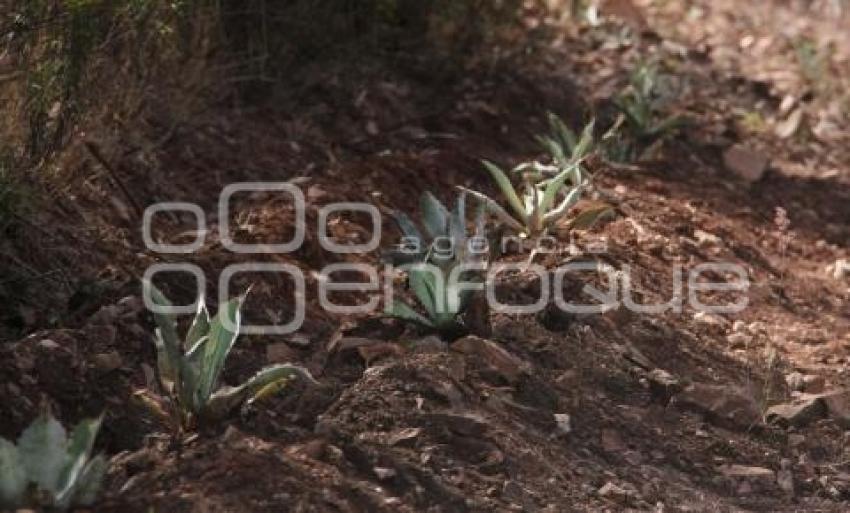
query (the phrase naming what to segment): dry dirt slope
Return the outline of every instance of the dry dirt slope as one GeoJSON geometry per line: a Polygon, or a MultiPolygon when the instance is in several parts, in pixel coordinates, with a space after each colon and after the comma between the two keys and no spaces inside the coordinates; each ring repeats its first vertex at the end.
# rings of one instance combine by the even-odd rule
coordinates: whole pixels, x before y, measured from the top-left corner
{"type": "MultiPolygon", "coordinates": [[[[807,12],[810,25],[786,27],[802,7],[775,1],[766,21],[764,10],[695,2],[686,11],[672,2],[643,5],[656,35],[631,45],[609,44],[615,29],[608,26],[565,41],[530,80],[499,72],[440,92],[450,108],[432,114],[427,84],[397,74],[364,84],[346,119],[328,119],[324,91],[304,99],[303,115],[215,112],[157,150],[157,170],[129,161],[125,179],[146,203],[167,199],[197,201],[215,226],[214,205],[221,187],[233,181],[298,178],[310,205],[307,245],[291,255],[275,258],[313,272],[340,257],[324,253],[315,241],[315,207],[336,201],[369,201],[383,208],[408,208],[424,188],[448,198],[455,184],[489,187],[475,159],[480,155],[504,161],[527,158],[544,109],[558,111],[577,124],[584,107],[622,83],[625,71],[638,57],[655,54],[671,60],[684,85],[674,106],[691,117],[691,126],[634,168],[593,164],[603,190],[618,206],[618,217],[581,238],[607,237],[606,264],[634,269],[636,294],[647,304],[670,297],[670,266],[729,261],[745,266],[751,283],[748,308],[736,316],[701,316],[690,310],[653,316],[618,311],[602,316],[491,316],[492,333],[446,345],[387,320],[333,317],[311,306],[301,337],[242,337],[225,376],[234,383],[270,360],[289,359],[308,366],[322,384],[273,398],[199,437],[173,441],[130,397],[149,382],[144,365],[152,366],[151,321],[140,305],[136,279],[148,264],[168,258],[143,250],[135,219],[117,217],[104,198],[121,194],[104,186],[83,192],[79,200],[93,227],[92,260],[113,288],[70,318],[65,329],[45,330],[0,346],[1,434],[11,437],[28,421],[41,394],[47,394],[67,421],[108,410],[101,444],[113,457],[105,499],[96,511],[298,512],[453,511],[845,511],[850,509],[850,398],[850,340],[847,279],[827,268],[850,253],[850,163],[839,97],[775,70],[794,69],[794,37],[834,37],[833,69],[823,80],[843,81],[841,31],[807,12]],[[723,153],[736,143],[770,157],[770,165],[757,180],[743,178],[724,165],[723,153]],[[804,416],[787,413],[793,424],[762,422],[768,407],[791,402],[793,388],[830,394],[810,401],[804,416]],[[788,138],[775,131],[799,107],[803,121],[788,138]],[[355,336],[372,342],[366,348],[345,349],[355,336]],[[759,59],[745,58],[751,48],[762,52],[759,59]],[[789,94],[795,102],[789,110],[782,104],[789,94]]],[[[261,240],[290,230],[292,212],[271,197],[241,199],[238,216],[243,236],[261,240]]],[[[248,315],[291,313],[274,298],[288,294],[287,284],[258,276],[248,315]]],[[[222,249],[213,230],[203,248],[189,258],[212,276],[240,258],[222,249]]],[[[499,284],[502,296],[519,301],[534,298],[535,281],[519,275],[499,284]]],[[[331,230],[337,238],[370,232],[360,218],[345,218],[331,230]]],[[[184,241],[192,223],[180,219],[160,227],[163,239],[184,241]]],[[[187,300],[192,293],[174,278],[169,293],[187,300]]],[[[569,255],[557,253],[540,259],[552,269],[569,255]]],[[[392,242],[394,230],[386,220],[384,246],[392,242]]],[[[377,255],[356,255],[349,259],[376,263],[377,255]]]]}

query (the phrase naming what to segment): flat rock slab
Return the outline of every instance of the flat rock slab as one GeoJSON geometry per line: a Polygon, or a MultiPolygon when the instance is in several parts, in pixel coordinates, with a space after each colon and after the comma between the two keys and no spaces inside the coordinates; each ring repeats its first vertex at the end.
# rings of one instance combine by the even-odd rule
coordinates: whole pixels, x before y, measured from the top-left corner
{"type": "Polygon", "coordinates": [[[734,173],[747,182],[752,183],[761,179],[767,169],[769,162],[768,157],[762,153],[744,146],[736,145],[729,148],[724,152],[723,157],[724,164],[727,169],[734,173]]]}
{"type": "Polygon", "coordinates": [[[780,425],[784,427],[794,426],[795,427],[802,427],[816,420],[825,416],[826,410],[824,403],[820,397],[811,397],[806,399],[800,400],[794,402],[775,405],[769,408],[764,416],[768,422],[780,425]]]}
{"type": "Polygon", "coordinates": [[[762,423],[760,411],[753,397],[740,387],[721,385],[709,385],[697,383],[688,386],[685,390],[673,397],[671,404],[681,409],[694,411],[703,414],[709,422],[732,429],[745,430],[762,423]]]}

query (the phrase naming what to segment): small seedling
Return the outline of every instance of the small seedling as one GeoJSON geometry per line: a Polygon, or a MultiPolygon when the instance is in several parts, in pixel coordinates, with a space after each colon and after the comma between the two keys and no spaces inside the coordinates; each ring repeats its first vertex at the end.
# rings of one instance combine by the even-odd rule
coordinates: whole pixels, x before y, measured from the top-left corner
{"type": "MultiPolygon", "coordinates": [[[[411,246],[409,254],[414,257],[408,271],[408,285],[425,311],[425,316],[401,300],[393,302],[386,311],[389,315],[415,323],[445,335],[461,332],[463,327],[460,317],[468,307],[473,290],[464,289],[458,285],[480,279],[480,271],[484,268],[483,256],[486,252],[486,246],[475,252],[476,246],[483,241],[483,208],[477,215],[475,232],[467,234],[465,193],[461,193],[454,208],[451,212],[431,194],[426,192],[421,198],[422,220],[430,242],[426,248],[419,251],[411,246]],[[441,248],[437,241],[444,240],[449,243],[446,248],[441,248]],[[457,279],[452,283],[453,273],[457,279]]],[[[396,213],[396,219],[406,239],[410,241],[423,240],[423,234],[407,215],[396,213]]]]}
{"type": "Polygon", "coordinates": [[[645,63],[636,68],[630,78],[630,83],[626,88],[613,102],[622,114],[615,123],[616,129],[608,132],[603,139],[608,139],[609,156],[615,160],[633,160],[638,156],[638,152],[679,129],[684,123],[684,118],[678,115],[664,116],[662,112],[662,94],[660,85],[661,81],[657,64],[645,63]],[[618,130],[625,127],[625,134],[618,130]]]}
{"type": "MultiPolygon", "coordinates": [[[[220,306],[218,314],[211,319],[202,296],[198,301],[197,313],[182,343],[178,338],[176,319],[172,314],[154,312],[157,327],[155,337],[159,386],[167,400],[148,391],[140,391],[136,396],[162,419],[177,430],[194,429],[199,421],[208,422],[221,419],[237,406],[246,402],[251,403],[266,395],[271,388],[277,389],[297,378],[316,383],[308,371],[302,367],[290,364],[278,364],[264,368],[238,387],[220,386],[220,378],[227,358],[238,336],[241,319],[240,309],[244,300],[244,296],[227,301],[220,306]]],[[[145,281],[143,285],[155,304],[160,308],[172,307],[171,302],[150,282],[145,281]]]]}
{"type": "Polygon", "coordinates": [[[81,421],[68,436],[62,426],[46,408],[22,433],[15,444],[0,437],[0,509],[47,508],[54,510],[65,510],[70,507],[89,506],[96,500],[107,469],[107,463],[103,456],[90,456],[103,417],[81,421]]]}
{"type": "Polygon", "coordinates": [[[595,144],[594,135],[595,120],[591,120],[578,135],[570,128],[556,115],[548,112],[547,117],[550,128],[550,134],[537,136],[538,142],[550,153],[555,169],[564,169],[581,162],[593,152],[595,144]]]}
{"type": "Polygon", "coordinates": [[[508,227],[524,237],[535,238],[546,234],[555,223],[565,217],[569,211],[581,198],[587,186],[587,180],[583,179],[579,161],[575,162],[560,170],[555,166],[544,165],[536,162],[522,164],[512,170],[521,176],[521,183],[517,191],[505,172],[493,163],[484,160],[485,166],[495,180],[512,211],[513,216],[495,200],[480,192],[461,188],[482,202],[488,211],[493,214],[508,227]],[[554,171],[558,172],[552,178],[545,178],[554,171]],[[568,179],[572,186],[566,186],[568,179]]]}

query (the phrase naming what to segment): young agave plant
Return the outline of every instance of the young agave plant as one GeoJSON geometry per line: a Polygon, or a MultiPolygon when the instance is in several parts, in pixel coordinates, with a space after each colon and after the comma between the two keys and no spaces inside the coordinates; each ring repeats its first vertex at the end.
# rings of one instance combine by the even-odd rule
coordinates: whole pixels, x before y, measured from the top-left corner
{"type": "MultiPolygon", "coordinates": [[[[221,419],[241,403],[254,401],[273,389],[279,389],[292,380],[300,378],[312,383],[317,383],[306,369],[287,363],[266,367],[238,387],[220,386],[220,378],[227,358],[238,336],[241,319],[240,310],[245,296],[223,303],[215,317],[210,318],[203,297],[199,298],[196,315],[183,341],[178,339],[176,321],[172,314],[154,313],[157,328],[155,336],[159,385],[167,397],[167,401],[147,391],[138,392],[138,397],[162,419],[177,429],[194,429],[199,421],[209,422],[221,419]]],[[[171,307],[171,303],[154,285],[147,281],[143,284],[156,306],[171,307]]]]}
{"type": "MultiPolygon", "coordinates": [[[[422,251],[411,251],[412,258],[408,263],[412,262],[408,270],[408,284],[427,315],[423,315],[402,301],[396,301],[389,306],[387,313],[392,316],[416,323],[445,335],[449,335],[463,331],[463,324],[460,318],[469,305],[473,292],[458,285],[480,279],[480,272],[484,267],[483,255],[486,249],[482,247],[480,251],[470,251],[470,236],[467,232],[465,194],[461,193],[454,208],[451,212],[430,193],[426,192],[422,195],[421,206],[424,226],[430,241],[422,251]],[[451,251],[441,251],[433,247],[440,238],[450,241],[451,251]],[[453,274],[458,279],[452,280],[453,274]]],[[[405,237],[410,240],[425,240],[422,233],[408,216],[398,212],[395,217],[405,237]]],[[[479,210],[476,220],[476,226],[472,236],[483,242],[484,228],[484,210],[479,210]]]]}
{"type": "Polygon", "coordinates": [[[550,135],[541,135],[536,138],[550,154],[553,161],[555,170],[564,169],[585,159],[594,150],[594,132],[595,122],[593,118],[585,127],[579,136],[556,115],[550,112],[547,116],[550,129],[550,135]]]}
{"type": "Polygon", "coordinates": [[[579,200],[588,182],[583,177],[579,161],[570,163],[563,168],[545,165],[535,162],[522,164],[513,170],[521,176],[521,183],[519,189],[515,189],[506,173],[493,163],[484,160],[485,166],[497,184],[513,212],[513,216],[496,201],[483,193],[461,187],[460,189],[480,200],[492,214],[516,232],[527,237],[536,237],[545,234],[554,223],[564,217],[579,200]],[[554,171],[555,175],[550,178],[544,178],[554,171]],[[568,180],[571,184],[570,188],[566,185],[568,180]],[[563,191],[563,197],[559,198],[563,191]]]}
{"type": "Polygon", "coordinates": [[[682,126],[684,120],[681,116],[673,115],[662,118],[659,114],[658,98],[659,94],[658,89],[659,79],[657,66],[652,64],[642,64],[632,74],[629,87],[615,100],[615,104],[622,114],[624,123],[639,144],[645,145],[682,126]]]}
{"type": "MultiPolygon", "coordinates": [[[[473,260],[474,256],[470,254],[466,223],[466,207],[465,194],[459,195],[455,208],[450,212],[432,193],[425,191],[420,198],[421,223],[424,228],[424,233],[411,218],[401,211],[393,212],[393,217],[401,230],[404,238],[397,248],[389,252],[389,260],[396,265],[424,262],[429,262],[439,266],[447,266],[453,263],[473,260]]],[[[484,219],[483,212],[479,212],[473,237],[482,237],[484,233],[483,223],[484,219]]]]}
{"type": "Polygon", "coordinates": [[[102,418],[84,420],[76,426],[69,437],[61,424],[45,409],[20,436],[15,444],[0,437],[0,509],[43,508],[62,510],[78,506],[90,506],[96,499],[107,469],[107,463],[103,456],[90,457],[102,418]]]}

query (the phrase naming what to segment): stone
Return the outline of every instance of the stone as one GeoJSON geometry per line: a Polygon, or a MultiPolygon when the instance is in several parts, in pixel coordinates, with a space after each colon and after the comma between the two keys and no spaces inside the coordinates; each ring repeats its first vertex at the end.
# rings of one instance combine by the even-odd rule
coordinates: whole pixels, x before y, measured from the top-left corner
{"type": "Polygon", "coordinates": [[[724,318],[718,315],[713,314],[708,312],[700,311],[693,315],[693,319],[698,322],[705,325],[712,326],[725,329],[729,322],[724,318]]]}
{"type": "Polygon", "coordinates": [[[804,117],[804,112],[802,108],[798,107],[789,114],[787,118],[777,124],[775,128],[775,134],[782,139],[787,139],[793,136],[798,130],[804,117]]]}
{"type": "Polygon", "coordinates": [[[832,272],[832,276],[837,280],[843,280],[850,276],[850,260],[846,259],[838,259],[830,268],[832,272]]]}
{"type": "Polygon", "coordinates": [[[563,435],[567,435],[572,431],[571,426],[571,418],[569,414],[559,413],[555,413],[554,416],[555,424],[558,434],[563,435]]]}
{"type": "Polygon", "coordinates": [[[107,372],[115,370],[123,366],[123,359],[117,351],[113,350],[106,353],[101,353],[94,355],[93,360],[95,366],[99,371],[107,372]]]}
{"type": "Polygon", "coordinates": [[[394,478],[397,474],[395,470],[391,468],[381,467],[374,467],[373,470],[375,474],[379,481],[385,481],[394,478]]]}
{"type": "Polygon", "coordinates": [[[850,429],[850,390],[843,390],[830,393],[821,394],[827,414],[831,418],[841,427],[845,429],[850,429]]]}
{"type": "Polygon", "coordinates": [[[714,246],[721,244],[722,240],[718,236],[708,232],[698,229],[694,230],[694,237],[700,247],[714,246]]]}
{"type": "Polygon", "coordinates": [[[802,392],[804,384],[803,383],[803,374],[799,372],[792,372],[785,376],[785,381],[791,391],[797,391],[802,392]]]}
{"type": "Polygon", "coordinates": [[[769,158],[761,152],[751,149],[741,145],[736,145],[729,148],[724,152],[723,157],[724,164],[726,168],[747,182],[752,183],[756,182],[762,178],[769,164],[769,158]]]}
{"type": "Polygon", "coordinates": [[[671,404],[681,409],[690,410],[704,415],[709,422],[732,429],[746,430],[756,425],[761,424],[762,418],[760,410],[752,395],[739,387],[723,385],[709,385],[698,383],[694,383],[672,398],[671,404]]]}
{"type": "Polygon", "coordinates": [[[762,467],[741,465],[737,464],[731,464],[729,465],[724,465],[719,468],[720,473],[731,482],[736,492],[740,495],[747,495],[758,492],[763,492],[775,489],[776,485],[776,473],[772,470],[762,467]]]}
{"type": "Polygon", "coordinates": [[[732,348],[744,348],[748,346],[753,341],[753,336],[746,333],[740,332],[735,332],[727,336],[727,340],[732,348]]]}
{"type": "Polygon", "coordinates": [[[785,403],[772,406],[766,411],[765,416],[767,422],[785,427],[793,426],[796,427],[802,427],[824,416],[826,412],[823,402],[820,397],[815,396],[813,397],[808,397],[789,403],[785,403]]]}
{"type": "Polygon", "coordinates": [[[621,504],[626,505],[633,503],[637,498],[637,494],[636,490],[630,489],[624,486],[619,486],[609,481],[605,483],[602,487],[598,489],[597,494],[600,497],[613,500],[621,504]]]}
{"type": "Polygon", "coordinates": [[[37,343],[39,348],[51,351],[59,349],[61,346],[56,342],[50,339],[43,339],[37,343]]]}
{"type": "Polygon", "coordinates": [[[509,382],[516,382],[523,376],[528,374],[529,365],[493,341],[471,335],[462,338],[451,344],[451,349],[466,355],[474,355],[479,357],[491,368],[509,382]]]}
{"type": "Polygon", "coordinates": [[[429,335],[412,341],[411,348],[413,353],[442,353],[448,351],[448,345],[440,338],[434,335],[429,335]]]}
{"type": "Polygon", "coordinates": [[[793,372],[785,376],[786,383],[791,391],[804,392],[810,394],[815,394],[822,393],[825,388],[825,380],[822,376],[801,374],[800,372],[793,372]]]}
{"type": "Polygon", "coordinates": [[[647,375],[650,391],[653,397],[657,399],[661,402],[666,405],[675,394],[679,393],[682,389],[682,385],[678,379],[664,369],[656,368],[649,372],[647,375]]]}
{"type": "Polygon", "coordinates": [[[118,305],[108,305],[103,307],[102,307],[89,318],[87,324],[99,325],[111,325],[116,323],[123,309],[118,305]]]}
{"type": "Polygon", "coordinates": [[[393,446],[397,445],[402,446],[410,446],[414,445],[416,440],[422,432],[422,428],[402,428],[393,432],[388,436],[387,441],[388,445],[393,446]]]}
{"type": "Polygon", "coordinates": [[[803,392],[806,392],[808,394],[818,394],[822,393],[826,387],[826,379],[822,376],[815,376],[808,374],[803,377],[803,392]]]}

